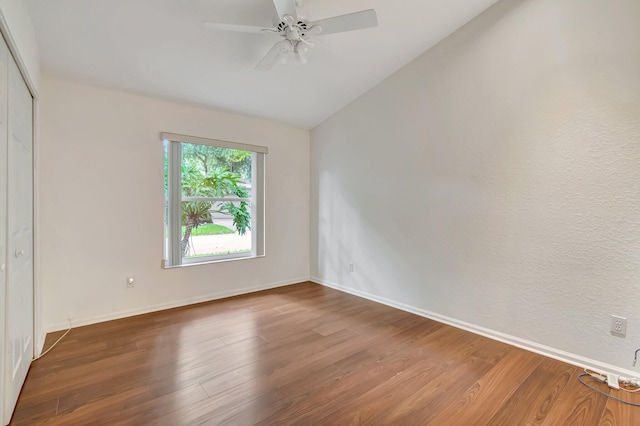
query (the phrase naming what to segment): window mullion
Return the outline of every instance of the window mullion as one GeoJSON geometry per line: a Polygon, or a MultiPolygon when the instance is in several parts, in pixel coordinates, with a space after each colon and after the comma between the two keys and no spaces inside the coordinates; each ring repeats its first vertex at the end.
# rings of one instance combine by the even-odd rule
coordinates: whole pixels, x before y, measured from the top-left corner
{"type": "Polygon", "coordinates": [[[251,202],[253,198],[230,197],[183,197],[182,200],[184,202],[196,202],[200,201],[211,202],[251,202]]]}

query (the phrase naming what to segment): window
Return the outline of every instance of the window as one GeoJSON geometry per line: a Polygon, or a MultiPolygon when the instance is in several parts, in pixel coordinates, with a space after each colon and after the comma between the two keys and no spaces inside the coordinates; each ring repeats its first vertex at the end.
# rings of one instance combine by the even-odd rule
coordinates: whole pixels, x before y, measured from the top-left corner
{"type": "Polygon", "coordinates": [[[264,165],[267,148],[251,145],[166,133],[161,133],[165,149],[164,170],[165,210],[164,266],[169,267],[259,256],[264,256],[264,165]]]}

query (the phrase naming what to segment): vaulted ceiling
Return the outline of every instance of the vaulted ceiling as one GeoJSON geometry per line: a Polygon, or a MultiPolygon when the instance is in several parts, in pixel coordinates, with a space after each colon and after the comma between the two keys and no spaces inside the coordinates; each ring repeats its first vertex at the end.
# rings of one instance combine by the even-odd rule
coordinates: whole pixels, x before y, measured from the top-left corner
{"type": "Polygon", "coordinates": [[[300,0],[300,5],[310,21],[372,8],[377,11],[379,27],[321,37],[306,65],[279,64],[270,71],[258,71],[253,68],[279,38],[275,35],[222,32],[205,28],[202,21],[253,25],[271,27],[276,13],[272,0],[28,0],[40,50],[43,70],[46,74],[101,86],[125,90],[179,102],[205,106],[268,119],[302,128],[314,127],[492,5],[497,0],[300,0]]]}

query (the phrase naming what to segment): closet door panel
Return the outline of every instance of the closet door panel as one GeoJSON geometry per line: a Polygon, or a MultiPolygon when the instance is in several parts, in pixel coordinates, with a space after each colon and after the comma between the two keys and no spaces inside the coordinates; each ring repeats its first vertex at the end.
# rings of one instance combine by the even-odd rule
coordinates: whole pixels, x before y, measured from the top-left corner
{"type": "MultiPolygon", "coordinates": [[[[8,152],[7,139],[7,110],[8,96],[7,92],[8,80],[8,48],[0,36],[0,294],[4,296],[6,293],[7,246],[7,194],[8,190],[7,183],[8,152]]],[[[5,383],[5,331],[4,323],[5,313],[5,304],[0,302],[0,386],[4,387],[5,383]]],[[[0,420],[4,419],[4,402],[0,400],[0,420]]],[[[2,302],[6,299],[3,297],[2,302]]]]}
{"type": "Polygon", "coordinates": [[[14,407],[28,371],[33,355],[33,136],[32,131],[33,115],[32,98],[14,61],[10,57],[8,67],[8,162],[8,196],[7,203],[8,225],[6,301],[6,332],[5,341],[8,346],[5,373],[5,416],[10,415],[14,407]]]}

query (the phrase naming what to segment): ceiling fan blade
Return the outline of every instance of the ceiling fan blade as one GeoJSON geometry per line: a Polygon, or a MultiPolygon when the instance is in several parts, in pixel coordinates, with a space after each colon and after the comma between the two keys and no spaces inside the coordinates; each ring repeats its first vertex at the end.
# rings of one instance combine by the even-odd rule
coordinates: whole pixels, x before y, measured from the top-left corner
{"type": "Polygon", "coordinates": [[[378,26],[377,15],[374,9],[371,9],[333,17],[309,23],[308,26],[318,26],[322,28],[322,31],[318,35],[324,35],[350,31],[374,27],[378,26]]]}
{"type": "Polygon", "coordinates": [[[278,16],[281,21],[285,21],[285,16],[289,15],[296,20],[298,19],[296,5],[296,0],[273,0],[274,5],[276,9],[278,16]]]}
{"type": "Polygon", "coordinates": [[[253,26],[245,25],[227,24],[211,22],[203,22],[203,25],[208,28],[216,30],[227,31],[239,32],[261,34],[266,30],[262,27],[253,26]]]}
{"type": "Polygon", "coordinates": [[[280,58],[290,53],[291,49],[291,43],[287,40],[283,40],[276,43],[267,53],[256,67],[256,70],[265,71],[270,70],[276,63],[280,58]]]}

